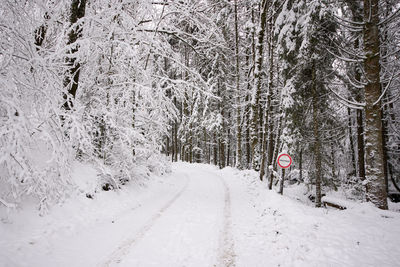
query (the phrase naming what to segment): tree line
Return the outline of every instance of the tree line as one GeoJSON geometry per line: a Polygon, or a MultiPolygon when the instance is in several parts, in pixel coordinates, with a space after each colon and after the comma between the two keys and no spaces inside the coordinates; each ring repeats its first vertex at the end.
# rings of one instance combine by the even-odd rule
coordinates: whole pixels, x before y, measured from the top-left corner
{"type": "MultiPolygon", "coordinates": [[[[211,163],[220,167],[231,166],[259,171],[260,180],[266,180],[270,190],[277,181],[277,156],[282,151],[288,151],[295,160],[289,177],[316,187],[316,206],[321,206],[321,187],[336,189],[342,185],[382,209],[387,209],[387,196],[389,189],[398,190],[399,170],[397,166],[399,151],[398,119],[399,59],[399,5],[394,1],[290,1],[236,1],[209,1],[197,5],[190,20],[195,30],[181,29],[191,40],[190,44],[179,43],[189,66],[198,70],[206,81],[212,96],[192,91],[186,93],[183,102],[177,104],[181,114],[171,124],[171,133],[165,137],[164,152],[174,160],[211,163]],[[214,29],[201,30],[198,24],[206,11],[214,29]],[[210,31],[215,32],[211,42],[202,43],[203,37],[209,35],[210,31]]],[[[177,5],[191,5],[186,2],[177,5]]]]}

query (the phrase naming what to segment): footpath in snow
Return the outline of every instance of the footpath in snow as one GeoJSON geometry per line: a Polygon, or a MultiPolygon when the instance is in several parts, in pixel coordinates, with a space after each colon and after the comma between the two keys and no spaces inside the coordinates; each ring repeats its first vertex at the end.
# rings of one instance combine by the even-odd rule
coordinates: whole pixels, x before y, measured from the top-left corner
{"type": "Polygon", "coordinates": [[[230,168],[219,170],[213,166],[198,164],[174,163],[171,173],[153,180],[144,188],[132,184],[118,191],[96,193],[94,199],[87,198],[83,195],[69,200],[63,205],[52,208],[48,215],[40,217],[28,205],[19,211],[8,212],[2,207],[0,211],[0,266],[41,266],[250,266],[398,266],[400,255],[400,213],[379,210],[368,204],[356,204],[347,210],[317,209],[300,202],[289,196],[280,196],[274,191],[269,191],[259,181],[254,171],[240,171],[230,168]]]}

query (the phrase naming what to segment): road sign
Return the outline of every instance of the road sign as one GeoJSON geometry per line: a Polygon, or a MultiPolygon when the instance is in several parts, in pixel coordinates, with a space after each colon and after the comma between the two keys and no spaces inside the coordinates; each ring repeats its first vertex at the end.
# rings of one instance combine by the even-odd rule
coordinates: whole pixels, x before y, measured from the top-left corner
{"type": "Polygon", "coordinates": [[[290,166],[292,163],[292,158],[287,154],[280,154],[278,158],[277,162],[280,167],[285,169],[286,168],[290,167],[290,166]]]}

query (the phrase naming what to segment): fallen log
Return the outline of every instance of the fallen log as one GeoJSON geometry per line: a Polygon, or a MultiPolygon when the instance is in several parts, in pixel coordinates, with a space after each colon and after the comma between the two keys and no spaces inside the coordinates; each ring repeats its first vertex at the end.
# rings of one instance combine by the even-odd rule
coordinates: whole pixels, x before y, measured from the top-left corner
{"type": "Polygon", "coordinates": [[[347,207],[346,201],[340,200],[341,199],[336,199],[328,197],[323,197],[322,199],[322,203],[324,207],[328,207],[327,206],[335,208],[340,210],[344,210],[348,208],[347,207]]]}

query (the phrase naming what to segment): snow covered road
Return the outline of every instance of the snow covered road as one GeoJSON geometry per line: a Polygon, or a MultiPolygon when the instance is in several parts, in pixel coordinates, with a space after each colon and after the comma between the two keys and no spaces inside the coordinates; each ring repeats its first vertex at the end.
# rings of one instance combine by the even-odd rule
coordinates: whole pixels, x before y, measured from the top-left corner
{"type": "MultiPolygon", "coordinates": [[[[105,266],[227,266],[234,266],[234,255],[232,251],[232,240],[230,236],[230,201],[229,192],[222,179],[213,172],[197,169],[184,170],[175,170],[175,175],[182,178],[182,189],[168,201],[137,231],[133,232],[131,237],[122,242],[120,246],[100,265],[105,266]],[[184,171],[192,171],[188,174],[184,171]]],[[[135,221],[136,214],[132,212],[131,217],[135,221]]]]}
{"type": "MultiPolygon", "coordinates": [[[[172,174],[165,178],[165,182],[149,188],[135,197],[130,197],[133,201],[122,209],[115,203],[108,206],[101,206],[108,201],[116,201],[110,198],[94,200],[99,202],[97,209],[108,209],[108,213],[99,213],[93,210],[79,210],[76,203],[72,204],[70,212],[75,208],[81,215],[71,219],[64,218],[56,212],[42,218],[29,218],[24,222],[1,224],[5,227],[0,230],[8,242],[0,241],[1,248],[5,248],[0,253],[0,266],[11,266],[234,266],[235,258],[231,229],[229,188],[217,172],[209,167],[200,165],[196,167],[185,164],[175,167],[172,174]],[[22,232],[19,237],[10,235],[4,228],[11,228],[15,232],[19,226],[22,232]],[[29,220],[37,223],[36,227],[29,224],[29,220]]],[[[108,194],[118,198],[127,198],[128,196],[112,192],[103,192],[102,195],[108,194]]]]}
{"type": "Polygon", "coordinates": [[[369,205],[360,205],[354,210],[339,211],[313,208],[290,198],[267,190],[257,181],[257,174],[252,171],[240,171],[230,168],[220,170],[212,166],[197,164],[175,163],[171,174],[150,183],[148,187],[139,189],[135,185],[116,192],[102,192],[93,199],[81,198],[73,199],[60,207],[56,207],[46,216],[40,217],[25,210],[12,215],[0,214],[0,266],[36,266],[40,267],[53,266],[198,266],[380,266],[398,266],[400,232],[398,228],[400,217],[398,213],[377,210],[369,205]]]}

